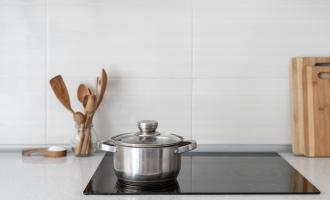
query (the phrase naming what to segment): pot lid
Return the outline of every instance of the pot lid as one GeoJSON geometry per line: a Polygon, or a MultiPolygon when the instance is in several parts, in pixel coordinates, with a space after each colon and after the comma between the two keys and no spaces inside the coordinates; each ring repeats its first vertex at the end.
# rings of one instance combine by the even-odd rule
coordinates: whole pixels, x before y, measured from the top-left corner
{"type": "Polygon", "coordinates": [[[158,126],[158,122],[153,120],[142,120],[137,123],[140,131],[138,132],[130,133],[126,133],[122,134],[112,137],[112,141],[116,144],[124,146],[141,147],[154,147],[171,146],[181,142],[183,139],[182,137],[174,134],[170,134],[160,133],[156,131],[156,130],[158,126]]]}

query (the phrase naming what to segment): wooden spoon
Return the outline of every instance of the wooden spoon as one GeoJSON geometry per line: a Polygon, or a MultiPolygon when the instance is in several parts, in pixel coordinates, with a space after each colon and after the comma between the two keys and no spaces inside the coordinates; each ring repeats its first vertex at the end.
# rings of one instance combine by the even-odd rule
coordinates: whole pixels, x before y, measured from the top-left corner
{"type": "Polygon", "coordinates": [[[88,96],[88,100],[85,108],[86,117],[85,128],[89,126],[91,122],[91,118],[95,112],[96,110],[97,103],[96,99],[96,95],[94,94],[88,96]]]}
{"type": "Polygon", "coordinates": [[[67,88],[63,79],[61,75],[57,75],[59,76],[56,76],[50,80],[50,84],[53,90],[53,91],[58,99],[62,104],[62,105],[70,111],[73,115],[73,117],[76,122],[76,123],[81,124],[81,116],[79,112],[74,112],[71,106],[69,94],[67,88]]]}
{"type": "MultiPolygon", "coordinates": [[[[94,115],[97,109],[101,103],[106,90],[106,88],[108,80],[106,71],[103,69],[102,68],[101,77],[100,79],[98,76],[97,80],[97,84],[96,93],[95,99],[93,96],[93,100],[89,98],[88,102],[85,108],[85,110],[87,117],[85,124],[85,128],[91,125],[93,118],[94,115]],[[87,108],[88,106],[89,104],[90,108],[87,108]]],[[[91,142],[91,135],[89,134],[88,133],[87,137],[83,138],[83,144],[81,150],[81,152],[87,155],[89,155],[88,154],[92,147],[91,142]]]]}
{"type": "Polygon", "coordinates": [[[88,95],[92,94],[92,91],[84,84],[80,84],[78,88],[77,95],[78,99],[83,105],[85,107],[87,103],[87,99],[88,95]]]}
{"type": "Polygon", "coordinates": [[[74,115],[74,120],[77,124],[81,125],[79,124],[84,124],[86,119],[85,115],[83,113],[79,112],[75,112],[74,115]]]}
{"type": "Polygon", "coordinates": [[[103,68],[102,70],[101,77],[99,78],[97,86],[97,102],[96,109],[98,108],[101,103],[106,90],[108,79],[106,71],[103,68]]]}
{"type": "Polygon", "coordinates": [[[22,155],[25,156],[30,156],[37,153],[38,154],[42,154],[43,156],[50,157],[62,157],[66,156],[67,152],[68,151],[64,148],[59,146],[52,146],[48,148],[31,148],[23,149],[22,151],[22,155]]]}
{"type": "MultiPolygon", "coordinates": [[[[86,129],[90,127],[88,126],[91,126],[93,116],[96,110],[97,101],[96,100],[96,95],[94,94],[88,96],[88,101],[85,109],[86,117],[86,121],[84,125],[85,130],[86,129]]],[[[81,150],[81,152],[87,155],[89,150],[89,143],[91,138],[90,134],[85,134],[83,140],[83,144],[81,150]]]]}

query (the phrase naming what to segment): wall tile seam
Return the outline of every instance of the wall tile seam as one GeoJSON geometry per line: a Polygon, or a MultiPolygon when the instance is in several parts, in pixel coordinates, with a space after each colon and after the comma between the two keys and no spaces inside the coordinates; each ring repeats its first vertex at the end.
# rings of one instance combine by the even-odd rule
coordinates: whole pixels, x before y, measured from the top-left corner
{"type": "Polygon", "coordinates": [[[193,76],[194,78],[195,58],[195,20],[196,15],[195,10],[195,0],[191,0],[191,4],[190,6],[191,10],[190,15],[191,13],[191,30],[190,28],[191,34],[191,55],[191,59],[190,78],[190,138],[193,139],[193,101],[194,81],[193,76]]]}
{"type": "Polygon", "coordinates": [[[48,127],[47,129],[48,123],[48,83],[48,0],[44,0],[44,4],[45,22],[45,39],[45,48],[44,53],[45,59],[44,57],[45,63],[45,72],[44,79],[45,87],[44,91],[45,99],[44,97],[45,105],[45,113],[44,132],[44,143],[48,144],[48,127]]]}
{"type": "MultiPolygon", "coordinates": [[[[265,79],[286,79],[289,77],[194,77],[195,71],[195,61],[196,57],[195,52],[195,31],[196,25],[195,0],[192,0],[191,11],[191,54],[190,73],[190,77],[118,77],[110,78],[110,80],[123,80],[127,79],[131,80],[149,79],[162,80],[173,79],[177,80],[184,79],[190,80],[190,133],[191,139],[193,136],[193,110],[194,88],[194,80],[205,79],[210,79],[208,80],[217,79],[221,80],[224,79],[232,79],[236,80],[245,79],[249,79],[253,80],[260,79],[260,80],[265,79]]],[[[47,128],[48,122],[47,118],[48,114],[48,97],[47,99],[49,87],[48,86],[48,58],[48,23],[47,4],[47,0],[43,0],[45,1],[45,21],[46,25],[45,27],[46,31],[45,32],[46,36],[45,37],[45,60],[46,68],[45,72],[46,76],[44,77],[46,86],[45,87],[45,102],[46,100],[45,107],[45,142],[48,143],[47,139],[48,137],[47,128]]],[[[76,76],[79,77],[84,77],[82,76],[76,76]]]]}

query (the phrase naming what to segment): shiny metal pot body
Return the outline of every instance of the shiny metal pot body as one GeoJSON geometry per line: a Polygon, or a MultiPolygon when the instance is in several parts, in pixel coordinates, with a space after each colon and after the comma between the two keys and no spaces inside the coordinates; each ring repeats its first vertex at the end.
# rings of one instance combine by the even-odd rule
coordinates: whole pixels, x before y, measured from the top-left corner
{"type": "Polygon", "coordinates": [[[101,143],[101,149],[105,151],[114,152],[114,167],[115,173],[118,179],[128,182],[141,183],[165,182],[175,180],[180,171],[181,165],[181,153],[192,150],[196,148],[196,142],[192,140],[190,141],[184,141],[174,146],[162,147],[150,147],[150,148],[122,146],[115,146],[114,142],[108,141],[101,143]]]}
{"type": "Polygon", "coordinates": [[[166,181],[171,180],[176,178],[180,170],[181,164],[181,156],[179,153],[175,153],[175,147],[151,148],[134,148],[122,146],[119,146],[114,156],[114,166],[115,172],[118,178],[125,181],[142,182],[166,181]]]}

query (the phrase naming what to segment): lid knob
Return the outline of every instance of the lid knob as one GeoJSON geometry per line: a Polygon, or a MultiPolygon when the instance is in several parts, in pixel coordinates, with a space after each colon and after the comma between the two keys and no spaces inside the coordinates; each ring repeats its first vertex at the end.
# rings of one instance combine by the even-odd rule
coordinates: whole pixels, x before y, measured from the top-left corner
{"type": "Polygon", "coordinates": [[[142,134],[140,135],[150,135],[154,134],[158,126],[158,122],[154,120],[142,120],[137,123],[138,125],[138,127],[142,134]]]}

